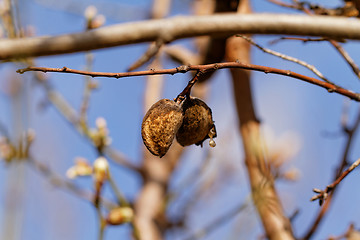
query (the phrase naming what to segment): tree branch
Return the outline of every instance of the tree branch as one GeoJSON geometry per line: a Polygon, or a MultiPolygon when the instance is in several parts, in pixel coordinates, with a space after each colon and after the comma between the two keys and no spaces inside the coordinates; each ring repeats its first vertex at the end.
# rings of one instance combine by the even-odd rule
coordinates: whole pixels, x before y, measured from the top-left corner
{"type": "Polygon", "coordinates": [[[199,230],[198,230],[194,232],[186,238],[184,239],[187,240],[193,240],[202,239],[209,234],[215,230],[219,229],[219,227],[227,223],[232,220],[241,212],[248,207],[250,202],[249,199],[238,205],[237,206],[211,221],[211,222],[199,230]]]}
{"type": "MultiPolygon", "coordinates": [[[[251,191],[252,200],[256,208],[263,227],[266,238],[273,240],[291,240],[295,239],[293,235],[291,223],[285,214],[274,184],[274,178],[267,167],[268,164],[265,156],[261,142],[262,137],[260,131],[260,123],[257,117],[255,104],[254,104],[250,72],[234,67],[231,71],[232,80],[233,84],[234,100],[237,112],[239,123],[239,129],[242,139],[242,146],[244,150],[244,161],[246,168],[251,191]]],[[[246,63],[250,63],[250,44],[243,39],[232,37],[227,40],[226,53],[226,59],[232,61],[238,59],[246,63]]],[[[239,13],[247,12],[251,11],[249,5],[249,1],[243,0],[238,9],[239,13]]]]}
{"type": "Polygon", "coordinates": [[[176,17],[165,19],[150,20],[114,25],[79,33],[48,37],[37,37],[17,39],[4,39],[0,40],[0,60],[7,60],[16,58],[29,57],[44,56],[77,52],[92,50],[136,43],[154,41],[161,39],[166,43],[179,39],[205,35],[216,36],[228,36],[239,33],[244,34],[279,34],[309,36],[317,36],[335,38],[360,39],[360,20],[341,17],[317,16],[311,16],[280,14],[217,14],[210,16],[192,16],[176,17]]]}
{"type": "Polygon", "coordinates": [[[329,41],[336,49],[341,55],[349,65],[357,77],[360,78],[360,70],[356,63],[355,62],[351,57],[344,49],[340,44],[333,40],[329,40],[329,41]]]}
{"type": "Polygon", "coordinates": [[[315,201],[315,200],[319,199],[320,206],[324,201],[325,201],[328,195],[328,193],[335,189],[336,186],[351,172],[358,166],[360,165],[360,159],[356,160],[351,166],[338,177],[334,182],[327,186],[325,190],[322,190],[314,188],[313,191],[318,194],[314,196],[311,199],[311,201],[315,201]]]}
{"type": "Polygon", "coordinates": [[[260,71],[261,72],[282,75],[298,79],[321,87],[326,89],[330,92],[335,92],[348,97],[356,101],[360,101],[360,94],[352,91],[324,81],[287,70],[280,69],[269,67],[251,64],[236,62],[226,62],[222,63],[218,63],[203,65],[191,65],[187,66],[185,65],[178,67],[170,69],[161,69],[157,70],[153,69],[143,71],[131,72],[115,73],[97,72],[93,72],[71,69],[66,67],[60,68],[32,67],[23,68],[16,71],[21,74],[28,71],[55,72],[65,73],[69,73],[92,76],[93,77],[108,77],[119,78],[135,76],[151,75],[168,74],[185,73],[189,71],[204,71],[202,72],[213,71],[218,69],[229,68],[238,68],[248,70],[260,71]]]}
{"type": "Polygon", "coordinates": [[[283,59],[289,61],[296,63],[303,66],[307,68],[320,78],[325,81],[327,82],[336,85],[330,81],[314,66],[306,62],[291,56],[269,49],[263,47],[258,44],[250,38],[242,35],[235,35],[244,39],[256,47],[264,52],[283,59]]]}
{"type": "MultiPolygon", "coordinates": [[[[338,179],[341,175],[342,171],[344,170],[348,163],[348,158],[350,151],[353,146],[354,142],[354,137],[356,133],[360,126],[360,111],[359,109],[355,123],[351,126],[344,122],[342,123],[344,132],[347,136],[347,139],[343,151],[341,162],[340,162],[335,173],[334,180],[338,179]]],[[[314,219],[313,223],[311,224],[309,229],[304,236],[299,239],[306,240],[310,239],[317,230],[324,217],[330,208],[335,191],[336,193],[336,187],[329,192],[326,200],[319,211],[314,219]]]]}
{"type": "MultiPolygon", "coordinates": [[[[58,188],[66,191],[73,194],[81,199],[83,199],[91,203],[93,202],[94,197],[94,193],[80,188],[75,184],[73,182],[59,176],[48,166],[44,163],[41,162],[37,160],[32,156],[29,156],[28,160],[27,161],[34,169],[45,177],[49,182],[49,183],[58,188]]],[[[117,204],[102,197],[101,196],[103,204],[106,208],[111,209],[117,207],[117,204]]]]}
{"type": "MultiPolygon", "coordinates": [[[[84,137],[91,142],[92,146],[95,147],[93,142],[91,138],[81,125],[79,121],[79,117],[77,113],[71,105],[64,99],[62,95],[55,91],[49,82],[45,80],[40,80],[39,76],[34,76],[37,78],[38,82],[44,89],[47,95],[48,99],[59,113],[63,117],[73,126],[80,135],[84,137]]],[[[108,156],[113,161],[141,174],[142,174],[142,169],[134,164],[129,160],[120,152],[114,149],[110,146],[104,146],[104,154],[108,156]]]]}

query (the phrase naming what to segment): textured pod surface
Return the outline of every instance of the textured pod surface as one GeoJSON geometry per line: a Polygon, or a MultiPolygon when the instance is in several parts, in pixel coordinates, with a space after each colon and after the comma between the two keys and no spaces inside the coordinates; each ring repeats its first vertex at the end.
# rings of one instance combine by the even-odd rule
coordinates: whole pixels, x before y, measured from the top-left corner
{"type": "Polygon", "coordinates": [[[183,114],[182,110],[181,105],[171,100],[167,99],[162,99],[155,103],[151,107],[147,112],[143,120],[141,132],[143,141],[148,150],[153,154],[160,157],[164,156],[168,150],[172,143],[175,136],[183,121],[183,114]]]}
{"type": "Polygon", "coordinates": [[[188,146],[193,144],[200,145],[208,138],[212,138],[216,137],[216,131],[213,119],[212,118],[212,113],[211,109],[207,106],[205,102],[197,98],[192,97],[185,100],[183,104],[183,108],[184,116],[183,122],[177,133],[176,138],[179,143],[183,146],[188,146]]]}

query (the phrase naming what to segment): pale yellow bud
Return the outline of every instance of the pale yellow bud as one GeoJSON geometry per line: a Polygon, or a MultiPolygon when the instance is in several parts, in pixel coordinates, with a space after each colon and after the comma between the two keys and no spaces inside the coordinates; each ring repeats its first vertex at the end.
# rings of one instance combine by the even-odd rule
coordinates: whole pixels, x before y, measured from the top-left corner
{"type": "Polygon", "coordinates": [[[88,176],[92,174],[93,172],[92,166],[90,165],[86,159],[81,157],[77,157],[75,160],[75,165],[68,169],[66,173],[66,176],[71,179],[73,179],[79,176],[88,176]]]}
{"type": "Polygon", "coordinates": [[[107,127],[107,123],[105,119],[102,117],[98,117],[96,120],[96,125],[98,129],[106,128],[107,127]]]}
{"type": "Polygon", "coordinates": [[[8,139],[4,137],[0,137],[0,158],[2,158],[8,162],[16,155],[16,150],[14,146],[12,145],[11,144],[8,139]]]}
{"type": "Polygon", "coordinates": [[[87,7],[84,12],[84,15],[86,19],[92,19],[96,16],[97,12],[97,8],[95,6],[91,5],[87,7]]]}
{"type": "Polygon", "coordinates": [[[298,169],[294,168],[293,168],[289,170],[283,174],[284,179],[292,181],[294,181],[298,180],[298,179],[300,175],[300,173],[298,169]]]}
{"type": "Polygon", "coordinates": [[[99,88],[99,82],[97,81],[92,81],[88,83],[88,87],[91,89],[95,89],[99,88]]]}
{"type": "Polygon", "coordinates": [[[104,25],[106,20],[105,16],[103,15],[97,15],[91,22],[89,27],[91,28],[89,29],[93,29],[98,28],[104,25]]]}
{"type": "Polygon", "coordinates": [[[76,168],[77,167],[73,166],[66,171],[66,175],[69,179],[73,179],[77,177],[78,176],[77,173],[76,168]]]}
{"type": "Polygon", "coordinates": [[[34,129],[28,129],[27,134],[27,140],[28,142],[32,142],[35,138],[36,135],[34,129]]]}
{"type": "Polygon", "coordinates": [[[112,209],[108,215],[107,219],[106,219],[108,224],[115,225],[117,225],[125,223],[130,222],[133,220],[134,214],[133,209],[129,207],[120,207],[118,208],[112,209]]]}
{"type": "Polygon", "coordinates": [[[98,157],[95,161],[93,166],[94,170],[94,175],[95,179],[97,182],[101,182],[105,181],[108,177],[109,171],[109,165],[107,159],[103,157],[98,157]]]}

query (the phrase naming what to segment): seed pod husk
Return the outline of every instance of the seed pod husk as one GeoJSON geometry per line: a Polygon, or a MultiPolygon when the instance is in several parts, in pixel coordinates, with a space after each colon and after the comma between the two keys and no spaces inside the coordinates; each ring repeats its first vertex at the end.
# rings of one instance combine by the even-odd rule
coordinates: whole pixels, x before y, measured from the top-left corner
{"type": "Polygon", "coordinates": [[[209,138],[216,138],[216,129],[212,117],[212,113],[211,109],[207,106],[205,102],[197,98],[191,97],[185,100],[183,104],[183,111],[184,117],[183,122],[176,135],[176,138],[180,145],[184,146],[188,146],[194,144],[198,145],[202,145],[203,141],[209,138]]]}
{"type": "Polygon", "coordinates": [[[154,155],[160,157],[164,156],[170,147],[177,132],[181,125],[183,121],[183,114],[182,110],[181,105],[171,100],[167,99],[162,99],[155,103],[151,107],[147,112],[143,120],[141,132],[143,141],[148,150],[154,155]]]}

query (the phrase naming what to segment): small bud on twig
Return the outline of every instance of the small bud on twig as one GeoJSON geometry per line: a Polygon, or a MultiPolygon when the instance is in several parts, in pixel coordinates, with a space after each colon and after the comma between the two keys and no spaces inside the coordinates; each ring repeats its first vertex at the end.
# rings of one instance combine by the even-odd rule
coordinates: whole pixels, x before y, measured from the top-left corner
{"type": "Polygon", "coordinates": [[[132,208],[128,207],[120,207],[118,208],[112,209],[109,213],[106,219],[106,222],[109,224],[114,225],[118,225],[123,224],[129,222],[131,222],[134,216],[134,213],[132,208]]]}
{"type": "Polygon", "coordinates": [[[109,165],[107,160],[103,157],[98,157],[95,161],[93,166],[94,170],[94,177],[96,182],[103,183],[108,178],[109,174],[109,165]]]}
{"type": "Polygon", "coordinates": [[[93,169],[92,167],[87,160],[87,159],[81,157],[77,157],[75,160],[75,165],[68,169],[66,173],[66,176],[71,179],[73,179],[79,176],[89,176],[93,173],[93,169]]]}

